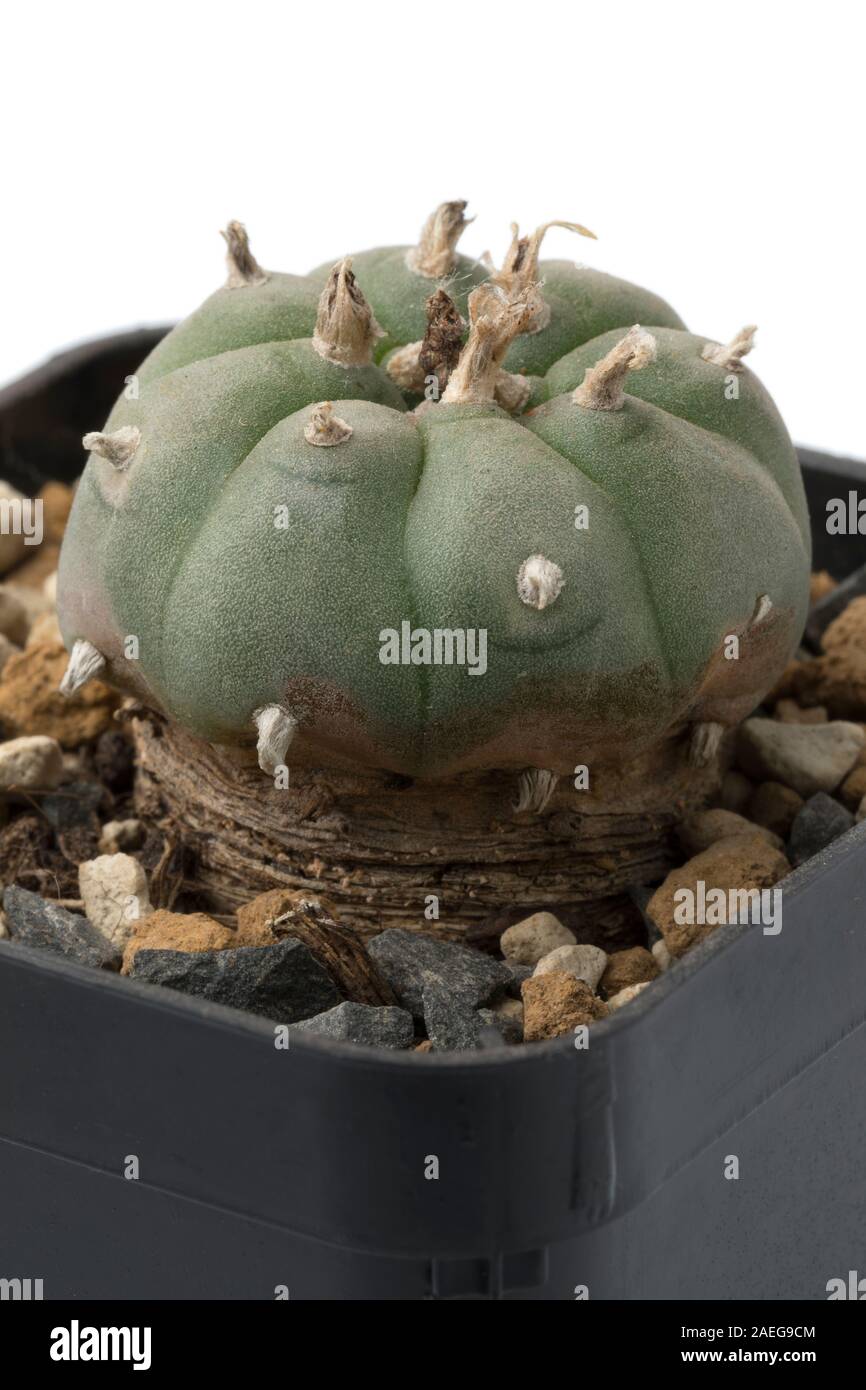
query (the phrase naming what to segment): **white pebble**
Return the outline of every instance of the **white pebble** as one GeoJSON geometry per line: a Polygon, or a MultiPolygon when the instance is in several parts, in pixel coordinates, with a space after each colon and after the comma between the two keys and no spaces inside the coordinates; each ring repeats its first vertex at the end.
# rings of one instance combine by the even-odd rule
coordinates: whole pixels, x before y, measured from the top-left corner
{"type": "Polygon", "coordinates": [[[534,975],[537,976],[556,971],[567,973],[585,982],[593,991],[597,990],[608,961],[607,952],[590,944],[561,946],[548,953],[535,966],[534,975]]]}
{"type": "Polygon", "coordinates": [[[86,916],[93,926],[104,933],[115,946],[122,947],[134,932],[137,922],[154,910],[150,902],[147,880],[143,869],[137,860],[123,852],[98,857],[80,864],[78,874],[80,891],[86,916]]]}
{"type": "Polygon", "coordinates": [[[534,966],[546,955],[559,946],[576,944],[574,935],[550,912],[538,912],[507,928],[501,936],[500,945],[504,958],[515,963],[534,966]]]}
{"type": "Polygon", "coordinates": [[[112,855],[118,852],[137,848],[142,844],[144,837],[144,828],[141,821],[136,819],[111,820],[102,827],[99,847],[103,855],[112,855]]]}
{"type": "Polygon", "coordinates": [[[858,723],[838,721],[814,725],[791,724],[769,719],[751,718],[741,726],[738,734],[737,751],[740,764],[748,774],[760,780],[780,781],[807,798],[820,791],[831,793],[853,767],[864,744],[864,731],[858,723]]]}
{"type": "Polygon", "coordinates": [[[643,981],[627,986],[620,991],[607,1001],[609,1010],[613,1012],[617,1010],[630,1002],[640,994],[652,982],[648,981],[643,981]]]}
{"type": "Polygon", "coordinates": [[[661,972],[663,972],[670,968],[673,962],[668,947],[663,939],[659,939],[651,946],[651,951],[661,972]]]}
{"type": "Polygon", "coordinates": [[[57,740],[46,736],[34,735],[20,737],[0,743],[0,790],[27,789],[52,789],[57,787],[63,775],[63,752],[57,740]]]}

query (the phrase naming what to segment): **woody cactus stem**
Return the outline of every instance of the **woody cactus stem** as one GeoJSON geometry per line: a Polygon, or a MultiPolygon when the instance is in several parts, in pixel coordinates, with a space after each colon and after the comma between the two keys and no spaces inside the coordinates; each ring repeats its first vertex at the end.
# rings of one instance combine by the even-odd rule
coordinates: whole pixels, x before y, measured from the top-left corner
{"type": "Polygon", "coordinates": [[[352,258],[345,258],[334,266],[326,286],[320,297],[312,347],[326,360],[343,367],[364,366],[372,364],[374,343],[383,333],[351,270],[352,258]]]}
{"type": "Polygon", "coordinates": [[[531,307],[526,319],[526,325],[521,331],[528,334],[536,334],[545,328],[550,321],[551,313],[549,305],[542,298],[539,269],[539,259],[541,246],[547,231],[554,227],[572,231],[587,238],[596,239],[595,234],[581,224],[565,221],[550,221],[538,227],[531,235],[520,237],[518,223],[511,224],[512,240],[501,268],[491,276],[491,282],[503,290],[508,297],[513,299],[524,298],[531,293],[531,307]]]}
{"type": "Polygon", "coordinates": [[[453,301],[442,287],[426,300],[427,328],[423,339],[396,351],[387,364],[388,375],[401,389],[411,394],[422,394],[429,377],[435,378],[440,396],[445,389],[460,355],[466,326],[453,301]]]}
{"type": "Polygon", "coordinates": [[[466,326],[453,301],[441,287],[427,300],[428,327],[419,349],[418,364],[425,381],[430,375],[436,379],[440,395],[444,392],[460,357],[466,326]]]}
{"type": "Polygon", "coordinates": [[[701,353],[702,359],[723,367],[728,370],[739,371],[742,367],[742,359],[753,350],[755,335],[757,331],[757,325],[747,325],[726,345],[707,343],[701,353]]]}
{"type": "MultiPolygon", "coordinates": [[[[387,371],[392,380],[410,397],[427,394],[428,385],[434,384],[436,389],[429,398],[435,401],[443,395],[460,358],[466,326],[453,301],[442,287],[426,301],[428,324],[424,339],[394,352],[387,363],[387,371]]],[[[531,392],[530,382],[521,375],[510,373],[499,367],[495,374],[493,400],[509,413],[517,414],[524,409],[531,392]]]]}
{"type": "Polygon", "coordinates": [[[250,250],[248,234],[244,226],[239,221],[230,221],[226,229],[221,233],[227,245],[226,261],[228,272],[226,287],[232,289],[263,285],[268,278],[250,250]]]}
{"type": "Polygon", "coordinates": [[[596,366],[587,369],[583,382],[572,394],[575,403],[589,409],[611,411],[620,409],[624,402],[624,382],[629,372],[642,369],[655,359],[656,351],[655,339],[638,325],[634,325],[620,342],[606,354],[596,366]]]}
{"type": "Polygon", "coordinates": [[[451,404],[488,404],[494,401],[501,364],[509,347],[516,337],[526,330],[526,325],[534,311],[532,297],[535,286],[529,286],[524,297],[510,299],[498,288],[492,285],[482,285],[469,296],[470,331],[468,340],[442,398],[443,402],[451,404]]]}
{"type": "Polygon", "coordinates": [[[410,249],[406,258],[409,268],[420,275],[433,280],[446,277],[452,273],[455,267],[457,244],[463,232],[473,219],[465,219],[464,214],[468,203],[464,200],[441,203],[427,220],[422,230],[418,245],[410,249]]]}

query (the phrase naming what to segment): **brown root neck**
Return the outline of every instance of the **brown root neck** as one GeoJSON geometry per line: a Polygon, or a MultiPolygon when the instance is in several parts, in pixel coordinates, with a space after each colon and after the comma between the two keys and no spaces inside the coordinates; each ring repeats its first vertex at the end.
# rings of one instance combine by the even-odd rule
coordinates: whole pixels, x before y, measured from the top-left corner
{"type": "MultiPolygon", "coordinates": [[[[253,746],[244,762],[236,751],[216,747],[141,709],[132,717],[139,767],[136,797],[140,815],[163,817],[190,853],[188,886],[204,896],[210,911],[227,912],[267,888],[295,889],[331,904],[339,920],[370,934],[392,925],[437,930],[454,940],[492,916],[514,909],[521,915],[540,907],[559,914],[575,903],[581,915],[604,910],[633,883],[659,881],[673,864],[673,826],[704,800],[718,781],[719,770],[690,767],[682,738],[672,738],[636,756],[624,772],[611,772],[609,794],[574,792],[571,778],[536,772],[518,779],[515,770],[469,773],[435,782],[396,781],[390,772],[313,768],[292,757],[289,788],[272,787],[259,769],[253,746]],[[423,914],[428,894],[439,896],[442,919],[432,927],[423,914]]],[[[608,776],[601,770],[596,782],[602,789],[608,776]]]]}

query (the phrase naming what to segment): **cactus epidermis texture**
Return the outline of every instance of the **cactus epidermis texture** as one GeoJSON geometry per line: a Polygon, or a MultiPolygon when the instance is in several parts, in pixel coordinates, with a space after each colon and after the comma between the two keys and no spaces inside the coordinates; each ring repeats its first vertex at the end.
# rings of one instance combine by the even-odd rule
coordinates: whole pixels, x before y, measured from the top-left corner
{"type": "Polygon", "coordinates": [[[734,723],[759,701],[797,645],[805,611],[810,556],[805,500],[790,438],[768,393],[743,362],[748,332],[725,349],[687,330],[666,302],[638,287],[566,261],[537,262],[540,239],[515,235],[504,266],[498,272],[455,251],[465,204],[446,204],[428,221],[419,246],[370,251],[302,277],[261,270],[238,223],[228,229],[230,281],[154,349],[92,447],[67,532],[60,567],[60,616],[66,645],[87,641],[108,663],[103,674],[215,743],[250,743],[278,709],[306,758],[435,777],[474,767],[539,767],[564,772],[599,755],[628,751],[690,723],[734,723]],[[386,364],[400,348],[411,366],[441,349],[447,390],[414,412],[386,364]],[[388,632],[400,634],[399,656],[382,659],[388,632]],[[460,315],[473,324],[458,363],[460,315]],[[439,338],[427,316],[427,301],[437,305],[439,338]],[[460,661],[461,641],[485,661],[460,661]]]}

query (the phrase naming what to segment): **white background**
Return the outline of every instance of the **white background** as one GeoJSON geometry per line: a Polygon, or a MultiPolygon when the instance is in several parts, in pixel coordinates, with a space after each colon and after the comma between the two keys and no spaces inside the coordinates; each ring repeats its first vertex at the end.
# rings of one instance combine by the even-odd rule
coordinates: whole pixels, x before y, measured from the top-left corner
{"type": "Polygon", "coordinates": [[[670,300],[693,330],[726,340],[746,321],[760,324],[758,347],[750,360],[776,397],[796,441],[841,453],[866,454],[864,425],[864,50],[861,5],[657,0],[642,5],[613,0],[451,5],[392,0],[310,5],[143,0],[142,4],[30,1],[5,12],[0,110],[4,210],[0,219],[0,383],[62,347],[116,328],[173,320],[191,309],[224,278],[220,229],[233,216],[247,223],[256,255],[266,267],[298,271],[365,246],[412,241],[428,212],[443,199],[466,198],[477,217],[461,249],[502,257],[512,219],[526,229],[551,218],[578,220],[599,233],[597,244],[553,230],[545,248],[647,285],[670,300]]]}

